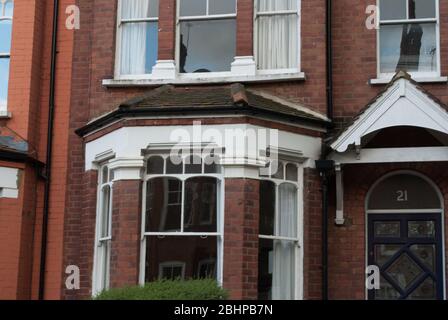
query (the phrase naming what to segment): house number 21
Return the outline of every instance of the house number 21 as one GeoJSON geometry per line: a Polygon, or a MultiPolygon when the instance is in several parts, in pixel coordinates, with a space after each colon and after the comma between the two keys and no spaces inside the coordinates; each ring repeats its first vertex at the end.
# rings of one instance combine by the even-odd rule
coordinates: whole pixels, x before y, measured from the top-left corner
{"type": "Polygon", "coordinates": [[[398,190],[397,193],[397,201],[400,202],[404,202],[408,201],[408,191],[406,190],[398,190]]]}

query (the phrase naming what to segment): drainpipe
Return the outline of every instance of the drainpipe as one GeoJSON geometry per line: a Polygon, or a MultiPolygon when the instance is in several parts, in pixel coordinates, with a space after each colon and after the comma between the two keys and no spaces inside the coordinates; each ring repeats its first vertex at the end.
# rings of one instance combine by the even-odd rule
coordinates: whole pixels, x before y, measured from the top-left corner
{"type": "Polygon", "coordinates": [[[321,178],[322,196],[322,219],[321,223],[322,235],[322,300],[328,300],[328,179],[330,175],[334,169],[334,161],[330,160],[316,160],[316,168],[320,174],[321,178]]]}
{"type": "Polygon", "coordinates": [[[327,77],[326,81],[327,91],[327,117],[332,121],[334,116],[333,105],[333,63],[332,58],[333,60],[332,43],[332,0],[327,0],[326,3],[326,59],[327,77]]]}
{"type": "Polygon", "coordinates": [[[47,245],[47,235],[49,211],[50,190],[51,180],[52,153],[53,145],[54,112],[55,100],[55,89],[56,67],[57,45],[58,24],[59,8],[59,0],[54,0],[53,17],[51,58],[50,77],[49,109],[48,119],[47,140],[46,165],[45,170],[45,183],[43,211],[42,232],[40,265],[39,284],[39,290],[38,299],[43,301],[45,290],[45,275],[46,267],[47,245]]]}

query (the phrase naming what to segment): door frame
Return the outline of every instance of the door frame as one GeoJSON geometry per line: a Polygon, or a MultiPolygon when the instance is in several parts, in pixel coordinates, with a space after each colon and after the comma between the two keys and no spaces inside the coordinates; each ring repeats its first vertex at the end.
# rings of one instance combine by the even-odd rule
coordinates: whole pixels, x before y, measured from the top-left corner
{"type": "MultiPolygon", "coordinates": [[[[425,175],[419,172],[411,170],[396,170],[383,175],[373,183],[368,191],[364,200],[364,215],[365,221],[364,225],[365,239],[365,248],[364,253],[365,269],[369,264],[369,251],[368,253],[369,245],[369,214],[387,214],[391,215],[402,214],[415,214],[436,213],[440,214],[440,218],[441,226],[440,226],[442,241],[441,240],[442,260],[442,272],[443,294],[443,300],[447,299],[446,267],[446,251],[445,246],[446,242],[445,235],[445,206],[444,197],[438,186],[429,178],[425,175]],[[431,185],[439,197],[441,205],[441,209],[430,209],[426,210],[422,209],[379,210],[368,210],[369,199],[373,191],[382,181],[399,174],[406,174],[416,176],[421,178],[431,185]]],[[[369,300],[369,291],[365,286],[365,300],[369,300]]]]}

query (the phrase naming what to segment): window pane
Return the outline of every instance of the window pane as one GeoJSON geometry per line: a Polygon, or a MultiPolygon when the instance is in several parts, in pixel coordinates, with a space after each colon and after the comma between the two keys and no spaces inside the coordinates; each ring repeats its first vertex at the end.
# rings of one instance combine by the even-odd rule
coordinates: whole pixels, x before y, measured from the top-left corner
{"type": "Polygon", "coordinates": [[[0,20],[0,53],[10,53],[11,40],[12,26],[12,21],[10,20],[0,20]]]}
{"type": "Polygon", "coordinates": [[[298,68],[298,16],[294,14],[292,15],[260,16],[257,20],[258,25],[257,54],[258,69],[273,69],[298,68]]]}
{"type": "Polygon", "coordinates": [[[265,181],[261,180],[260,183],[260,210],[259,233],[262,235],[274,235],[275,219],[275,193],[276,187],[274,183],[269,181],[265,181]]]}
{"type": "Polygon", "coordinates": [[[185,183],[185,187],[184,230],[186,232],[217,232],[217,180],[214,178],[199,177],[188,179],[185,183]]]}
{"type": "Polygon", "coordinates": [[[236,0],[209,0],[209,13],[210,15],[219,14],[229,14],[236,13],[236,0]]]}
{"type": "Polygon", "coordinates": [[[101,191],[101,218],[100,231],[101,229],[100,236],[102,238],[111,236],[110,231],[110,201],[111,191],[109,186],[105,186],[101,191]]]}
{"type": "MultiPolygon", "coordinates": [[[[160,270],[164,270],[160,266],[168,262],[180,262],[185,264],[184,279],[194,279],[203,278],[209,276],[216,279],[217,243],[217,237],[208,237],[204,238],[198,237],[147,237],[145,271],[145,282],[152,282],[164,276],[159,274],[160,270]]],[[[171,271],[175,275],[179,274],[179,269],[171,271]]]]}
{"type": "Polygon", "coordinates": [[[122,25],[121,62],[121,73],[127,75],[150,74],[157,60],[158,40],[158,22],[149,22],[147,23],[126,23],[122,25]]]}
{"type": "Polygon", "coordinates": [[[433,221],[409,221],[408,224],[408,237],[419,238],[424,238],[428,237],[433,238],[435,235],[435,222],[433,221]]]}
{"type": "Polygon", "coordinates": [[[296,186],[288,183],[284,183],[279,186],[279,193],[278,197],[279,205],[278,232],[278,236],[296,238],[297,236],[297,225],[298,223],[297,218],[298,214],[297,195],[297,190],[296,186]]]}
{"type": "Polygon", "coordinates": [[[181,181],[173,178],[158,178],[149,180],[147,184],[146,205],[146,232],[173,232],[180,231],[181,227],[181,212],[182,190],[182,185],[181,181]]]}
{"type": "Polygon", "coordinates": [[[198,156],[192,156],[194,155],[187,157],[185,163],[185,173],[188,174],[202,173],[202,158],[198,156]]]}
{"type": "Polygon", "coordinates": [[[375,237],[395,237],[399,238],[400,236],[400,221],[375,221],[374,224],[374,233],[375,237]]]}
{"type": "Polygon", "coordinates": [[[286,167],[286,179],[290,181],[298,181],[298,170],[296,165],[294,164],[288,164],[286,167]]]}
{"type": "Polygon", "coordinates": [[[381,267],[393,257],[402,247],[402,245],[386,244],[381,244],[379,245],[375,245],[374,247],[374,251],[375,263],[380,267],[381,267]]]}
{"type": "Polygon", "coordinates": [[[423,283],[419,285],[417,289],[412,292],[408,297],[408,299],[413,300],[433,300],[437,298],[437,289],[436,284],[432,278],[428,277],[423,282],[423,283]]]}
{"type": "Polygon", "coordinates": [[[234,59],[236,51],[236,19],[224,19],[226,20],[196,21],[181,22],[180,28],[181,32],[180,69],[180,73],[208,72],[230,71],[230,66],[234,59]]]}
{"type": "Polygon", "coordinates": [[[408,0],[380,0],[380,19],[383,20],[390,20],[405,19],[407,18],[406,13],[406,1],[408,0]]]}
{"type": "Polygon", "coordinates": [[[437,72],[437,52],[436,29],[435,24],[407,24],[403,25],[384,25],[380,27],[381,67],[381,72],[386,73],[393,73],[400,69],[408,71],[433,72],[437,72]]]}
{"type": "Polygon", "coordinates": [[[180,0],[180,16],[201,16],[206,15],[207,0],[180,0]]]}
{"type": "Polygon", "coordinates": [[[171,156],[166,159],[166,173],[169,174],[182,174],[183,172],[183,165],[182,158],[178,156],[175,156],[171,157],[171,156]]]}
{"type": "Polygon", "coordinates": [[[258,12],[274,11],[287,10],[297,10],[298,6],[298,0],[258,0],[258,12]]]}
{"type": "Polygon", "coordinates": [[[424,262],[429,269],[433,272],[435,272],[436,260],[436,252],[435,245],[431,245],[415,244],[410,247],[411,252],[422,261],[424,262]]]}
{"type": "Polygon", "coordinates": [[[13,15],[13,9],[14,5],[12,0],[10,0],[6,2],[5,7],[5,16],[10,17],[14,16],[13,15]]]}
{"type": "Polygon", "coordinates": [[[102,184],[104,184],[108,182],[109,176],[108,178],[109,174],[109,170],[107,166],[104,166],[102,170],[101,176],[102,180],[102,184]]]}
{"type": "Polygon", "coordinates": [[[204,163],[204,173],[210,174],[219,173],[220,171],[219,164],[219,160],[220,162],[219,156],[213,155],[206,157],[204,163]]]}
{"type": "Polygon", "coordinates": [[[8,87],[9,73],[9,65],[10,59],[8,58],[0,58],[0,110],[6,108],[7,104],[8,87]]]}
{"type": "Polygon", "coordinates": [[[122,0],[122,19],[142,18],[153,17],[158,17],[158,0],[122,0]]]}
{"type": "Polygon", "coordinates": [[[148,166],[147,170],[148,174],[163,174],[164,163],[164,159],[162,157],[158,156],[153,156],[148,159],[148,166]]]}
{"type": "Polygon", "coordinates": [[[409,17],[412,18],[418,18],[416,19],[425,18],[435,18],[436,16],[436,7],[435,0],[410,0],[409,9],[409,17]]]}
{"type": "Polygon", "coordinates": [[[295,295],[295,272],[295,246],[293,242],[276,240],[260,239],[259,244],[259,268],[258,291],[258,299],[279,299],[286,300],[293,299],[295,295]]]}

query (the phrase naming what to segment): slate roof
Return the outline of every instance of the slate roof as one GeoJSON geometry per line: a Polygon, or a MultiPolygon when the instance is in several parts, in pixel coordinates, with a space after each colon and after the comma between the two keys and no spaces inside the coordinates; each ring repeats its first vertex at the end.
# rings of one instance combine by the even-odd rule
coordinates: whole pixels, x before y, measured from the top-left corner
{"type": "Polygon", "coordinates": [[[232,112],[242,113],[246,112],[263,113],[273,115],[280,115],[286,118],[317,123],[322,126],[325,126],[331,122],[325,116],[313,111],[309,108],[303,105],[275,97],[267,93],[247,89],[241,84],[232,84],[234,85],[206,87],[178,87],[167,85],[152,90],[140,96],[121,103],[117,109],[90,122],[85,126],[75,131],[80,135],[86,134],[92,130],[97,129],[121,117],[132,116],[132,114],[138,114],[142,116],[157,112],[161,113],[173,111],[192,114],[205,112],[209,115],[219,112],[221,113],[232,112]]]}

